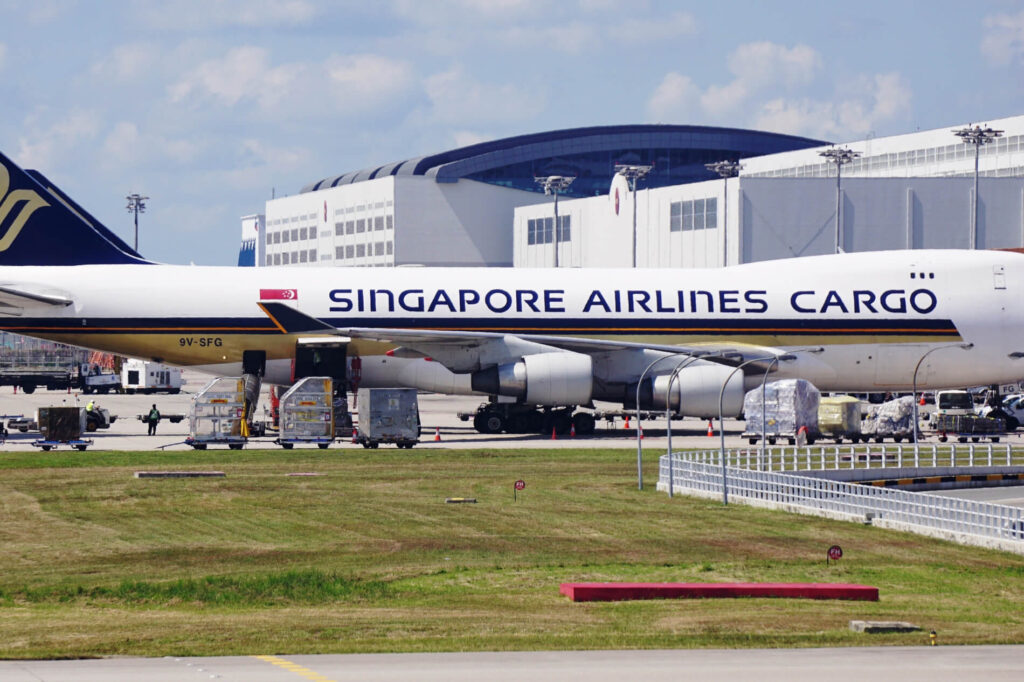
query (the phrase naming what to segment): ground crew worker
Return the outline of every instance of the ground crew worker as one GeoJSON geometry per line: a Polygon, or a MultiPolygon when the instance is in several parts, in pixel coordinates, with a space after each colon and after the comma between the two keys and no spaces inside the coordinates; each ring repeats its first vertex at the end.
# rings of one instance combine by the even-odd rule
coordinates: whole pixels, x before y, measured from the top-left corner
{"type": "Polygon", "coordinates": [[[92,412],[94,407],[94,403],[92,399],[87,403],[86,408],[87,412],[92,412]]]}
{"type": "Polygon", "coordinates": [[[148,425],[148,435],[156,435],[156,426],[160,419],[160,413],[154,403],[147,417],[148,425]]]}

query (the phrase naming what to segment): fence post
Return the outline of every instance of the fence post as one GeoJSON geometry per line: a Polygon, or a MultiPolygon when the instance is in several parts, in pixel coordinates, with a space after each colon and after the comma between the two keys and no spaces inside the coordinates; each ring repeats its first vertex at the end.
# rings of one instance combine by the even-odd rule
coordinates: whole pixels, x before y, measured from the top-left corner
{"type": "Polygon", "coordinates": [[[993,462],[993,444],[990,442],[987,447],[988,452],[987,463],[990,467],[993,462]]]}

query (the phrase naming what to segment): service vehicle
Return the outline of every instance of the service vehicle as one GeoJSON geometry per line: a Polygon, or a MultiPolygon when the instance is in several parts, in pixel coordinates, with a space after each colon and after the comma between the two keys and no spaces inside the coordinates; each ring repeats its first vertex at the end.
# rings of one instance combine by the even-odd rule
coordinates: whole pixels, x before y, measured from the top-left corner
{"type": "Polygon", "coordinates": [[[120,391],[120,379],[116,374],[105,372],[97,365],[83,363],[74,368],[56,369],[52,368],[10,367],[0,369],[0,386],[13,386],[30,395],[39,387],[49,390],[80,390],[84,393],[99,393],[103,394],[120,391]]]}
{"type": "Polygon", "coordinates": [[[128,359],[122,364],[121,381],[125,393],[143,393],[150,394],[160,392],[175,394],[180,392],[183,384],[181,369],[159,363],[135,359],[128,359]]]}

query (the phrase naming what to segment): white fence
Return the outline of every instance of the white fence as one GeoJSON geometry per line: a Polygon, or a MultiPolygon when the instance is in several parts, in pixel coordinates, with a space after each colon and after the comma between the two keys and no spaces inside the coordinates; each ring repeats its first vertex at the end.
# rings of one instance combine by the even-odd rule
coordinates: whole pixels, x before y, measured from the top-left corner
{"type": "MultiPolygon", "coordinates": [[[[860,522],[937,537],[961,543],[1002,549],[1024,554],[1024,509],[994,504],[797,475],[778,471],[784,465],[791,471],[793,459],[771,457],[767,452],[758,462],[758,450],[727,450],[726,484],[729,501],[860,522]],[[766,466],[774,466],[775,470],[767,471],[766,466]]],[[[718,451],[673,453],[671,476],[673,491],[718,499],[723,498],[723,474],[718,451]]],[[[962,448],[944,448],[953,452],[936,453],[937,466],[971,466],[962,462],[972,455],[975,466],[987,465],[990,453],[994,465],[1011,463],[1024,457],[1024,453],[1004,452],[1001,457],[987,451],[971,453],[962,448]]],[[[820,454],[820,448],[807,448],[818,452],[818,460],[799,449],[797,460],[823,463],[821,468],[847,463],[842,452],[820,454]]],[[[660,458],[659,490],[668,490],[670,477],[668,454],[660,458]]],[[[872,460],[857,460],[857,453],[853,453],[853,465],[867,466],[872,460]]],[[[912,458],[905,462],[905,466],[914,466],[912,458]]],[[[899,452],[893,452],[893,460],[900,458],[899,452]]],[[[919,454],[917,461],[925,465],[919,454]]]]}
{"type": "MultiPolygon", "coordinates": [[[[921,444],[916,449],[912,444],[838,445],[771,447],[762,450],[755,447],[726,450],[726,458],[728,466],[767,471],[835,470],[868,468],[941,467],[1024,466],[1024,449],[1014,448],[1009,444],[921,444]]],[[[683,454],[688,460],[716,464],[720,462],[720,449],[687,452],[683,454]]]]}

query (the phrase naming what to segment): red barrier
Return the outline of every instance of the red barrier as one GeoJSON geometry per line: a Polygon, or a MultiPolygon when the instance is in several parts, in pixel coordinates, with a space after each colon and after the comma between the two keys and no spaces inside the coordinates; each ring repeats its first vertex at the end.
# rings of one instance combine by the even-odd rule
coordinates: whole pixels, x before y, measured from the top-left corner
{"type": "Polygon", "coordinates": [[[676,598],[789,598],[879,601],[878,587],[852,584],[782,583],[563,583],[559,591],[575,602],[594,601],[613,601],[676,598]]]}

